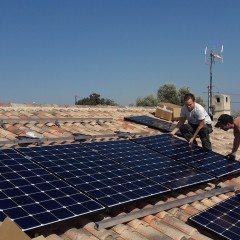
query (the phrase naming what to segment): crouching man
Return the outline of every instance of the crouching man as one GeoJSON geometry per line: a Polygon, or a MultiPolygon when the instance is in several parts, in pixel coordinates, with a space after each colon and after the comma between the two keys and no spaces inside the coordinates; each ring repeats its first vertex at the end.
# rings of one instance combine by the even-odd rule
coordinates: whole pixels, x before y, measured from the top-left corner
{"type": "Polygon", "coordinates": [[[179,129],[183,136],[189,143],[190,144],[197,144],[196,138],[199,136],[201,140],[203,149],[212,150],[212,146],[210,141],[210,137],[209,135],[212,131],[211,119],[210,117],[204,108],[199,104],[195,102],[195,97],[193,94],[189,93],[184,96],[184,103],[185,103],[181,110],[180,119],[176,126],[171,132],[171,134],[175,135],[179,129]],[[186,119],[189,122],[185,123],[186,119]]]}

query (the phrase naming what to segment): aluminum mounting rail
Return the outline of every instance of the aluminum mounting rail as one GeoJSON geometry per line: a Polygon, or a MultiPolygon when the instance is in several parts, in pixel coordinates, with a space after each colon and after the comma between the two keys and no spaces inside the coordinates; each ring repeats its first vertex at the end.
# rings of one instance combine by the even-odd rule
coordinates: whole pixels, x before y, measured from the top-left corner
{"type": "Polygon", "coordinates": [[[10,122],[25,122],[34,121],[38,122],[61,121],[111,121],[114,119],[112,118],[10,118],[6,119],[0,119],[0,123],[2,124],[10,122]]]}
{"type": "Polygon", "coordinates": [[[142,209],[136,212],[126,213],[126,214],[99,221],[95,223],[95,229],[99,230],[111,227],[121,223],[128,222],[132,220],[140,218],[166,210],[184,205],[193,202],[224,193],[234,191],[236,190],[236,185],[228,185],[230,186],[223,187],[219,187],[212,190],[207,191],[203,193],[188,197],[181,199],[179,199],[164,203],[159,205],[155,205],[152,207],[144,209],[142,209]]]}
{"type": "Polygon", "coordinates": [[[20,140],[6,140],[0,141],[0,145],[11,144],[15,145],[18,144],[37,143],[41,145],[42,144],[45,142],[67,141],[87,140],[92,140],[100,138],[122,137],[126,137],[140,135],[146,135],[150,133],[146,131],[141,131],[139,132],[133,132],[131,133],[127,132],[125,133],[123,132],[111,134],[103,134],[95,135],[81,134],[73,136],[66,137],[48,138],[36,138],[26,137],[26,139],[20,140]]]}

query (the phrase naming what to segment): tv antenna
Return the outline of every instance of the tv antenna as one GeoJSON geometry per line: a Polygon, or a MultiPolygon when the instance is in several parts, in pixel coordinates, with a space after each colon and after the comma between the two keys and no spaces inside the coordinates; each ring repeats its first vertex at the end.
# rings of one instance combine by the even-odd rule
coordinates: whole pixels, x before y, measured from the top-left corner
{"type": "Polygon", "coordinates": [[[208,113],[212,118],[214,114],[214,107],[212,103],[212,87],[213,89],[212,82],[212,64],[215,64],[215,60],[219,60],[222,64],[223,62],[223,45],[222,45],[217,49],[213,49],[209,50],[206,46],[205,51],[205,63],[210,63],[210,83],[208,87],[208,113]]]}

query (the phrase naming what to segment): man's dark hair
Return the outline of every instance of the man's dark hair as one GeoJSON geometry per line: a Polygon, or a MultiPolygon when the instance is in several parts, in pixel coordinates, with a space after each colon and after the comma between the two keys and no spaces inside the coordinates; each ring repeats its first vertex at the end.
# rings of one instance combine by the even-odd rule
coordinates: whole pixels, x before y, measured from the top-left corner
{"type": "Polygon", "coordinates": [[[195,101],[195,96],[191,93],[187,93],[186,95],[185,93],[184,100],[185,101],[186,101],[190,99],[193,99],[191,100],[195,101]]]}
{"type": "Polygon", "coordinates": [[[218,119],[216,124],[215,127],[220,128],[222,126],[226,126],[228,123],[233,124],[234,121],[232,116],[227,114],[222,114],[218,119]]]}

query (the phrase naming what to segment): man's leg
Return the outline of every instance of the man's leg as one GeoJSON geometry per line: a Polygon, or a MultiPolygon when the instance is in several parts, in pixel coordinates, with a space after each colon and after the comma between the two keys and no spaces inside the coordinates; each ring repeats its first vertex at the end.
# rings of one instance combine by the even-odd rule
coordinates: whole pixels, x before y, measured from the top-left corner
{"type": "MultiPolygon", "coordinates": [[[[187,124],[183,124],[180,128],[181,129],[179,129],[185,139],[189,142],[189,140],[193,137],[194,131],[193,127],[191,125],[187,124]]],[[[195,140],[194,139],[194,144],[198,145],[197,144],[197,141],[195,140]]]]}
{"type": "Polygon", "coordinates": [[[198,134],[202,142],[202,147],[209,150],[212,150],[212,146],[210,140],[209,134],[211,131],[209,130],[212,130],[207,128],[209,127],[205,126],[199,131],[199,133],[198,134]]]}

